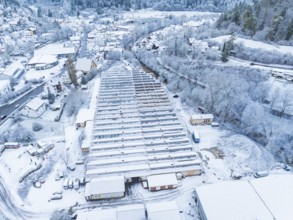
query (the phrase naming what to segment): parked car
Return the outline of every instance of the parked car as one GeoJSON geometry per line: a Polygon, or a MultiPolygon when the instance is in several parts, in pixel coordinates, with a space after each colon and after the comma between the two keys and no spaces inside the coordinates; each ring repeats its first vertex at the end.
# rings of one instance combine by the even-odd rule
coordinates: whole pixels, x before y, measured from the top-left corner
{"type": "Polygon", "coordinates": [[[76,170],[75,169],[75,165],[72,164],[68,166],[68,169],[72,171],[76,170]]]}
{"type": "Polygon", "coordinates": [[[62,191],[56,191],[58,192],[54,192],[53,195],[58,195],[62,194],[62,191]]]}
{"type": "Polygon", "coordinates": [[[39,181],[41,184],[45,183],[45,178],[44,177],[40,177],[39,180],[39,181]]]}
{"type": "Polygon", "coordinates": [[[84,177],[82,177],[80,181],[80,185],[85,185],[86,183],[86,178],[84,177]]]}
{"type": "Polygon", "coordinates": [[[76,179],[75,178],[74,182],[73,186],[74,184],[74,189],[78,190],[80,186],[80,180],[78,179],[76,179]]]}
{"type": "Polygon", "coordinates": [[[73,189],[73,180],[71,179],[69,179],[68,184],[68,189],[73,189]]]}
{"type": "Polygon", "coordinates": [[[283,169],[286,171],[291,171],[291,170],[290,166],[286,165],[285,165],[283,169]]]}
{"type": "Polygon", "coordinates": [[[3,120],[8,116],[6,115],[1,115],[0,118],[2,120],[3,120]]]}
{"type": "Polygon", "coordinates": [[[257,178],[259,178],[264,177],[269,175],[269,172],[267,171],[259,171],[255,173],[254,172],[254,177],[257,178]]]}
{"type": "Polygon", "coordinates": [[[69,187],[69,179],[67,178],[65,179],[64,179],[63,183],[63,187],[64,189],[68,189],[69,187]]]}
{"type": "Polygon", "coordinates": [[[178,98],[179,97],[176,93],[173,97],[174,98],[178,98]]]}
{"type": "Polygon", "coordinates": [[[59,178],[63,178],[64,177],[64,173],[61,171],[59,171],[58,174],[59,178]]]}
{"type": "Polygon", "coordinates": [[[52,200],[58,200],[62,199],[62,195],[60,194],[56,194],[52,196],[51,199],[52,200]]]}
{"type": "Polygon", "coordinates": [[[232,179],[237,180],[241,179],[243,176],[243,174],[235,172],[235,173],[232,174],[232,179]]]}

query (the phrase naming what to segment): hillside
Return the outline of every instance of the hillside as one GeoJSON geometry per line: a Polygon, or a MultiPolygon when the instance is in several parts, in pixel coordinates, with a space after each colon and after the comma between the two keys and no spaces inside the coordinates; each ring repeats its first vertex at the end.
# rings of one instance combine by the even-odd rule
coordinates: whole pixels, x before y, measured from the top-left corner
{"type": "Polygon", "coordinates": [[[217,23],[217,27],[220,29],[228,29],[232,32],[241,33],[252,37],[259,40],[273,41],[275,42],[282,41],[286,41],[291,44],[293,43],[293,2],[289,0],[261,0],[259,1],[255,1],[253,5],[249,5],[242,3],[237,4],[233,9],[228,11],[221,15],[217,23]]]}
{"type": "MultiPolygon", "coordinates": [[[[89,0],[85,1],[67,0],[62,1],[58,0],[33,0],[35,1],[29,0],[17,0],[22,4],[27,3],[32,4],[30,3],[45,4],[57,4],[63,2],[64,6],[68,6],[72,7],[72,10],[89,8],[93,8],[100,9],[113,7],[126,9],[127,10],[132,9],[153,8],[157,10],[167,11],[176,10],[192,10],[197,9],[197,10],[220,11],[224,11],[233,7],[240,2],[252,3],[252,0],[241,0],[243,1],[235,0],[174,0],[170,1],[164,0],[89,0]]],[[[6,0],[4,1],[10,1],[6,0]]]]}

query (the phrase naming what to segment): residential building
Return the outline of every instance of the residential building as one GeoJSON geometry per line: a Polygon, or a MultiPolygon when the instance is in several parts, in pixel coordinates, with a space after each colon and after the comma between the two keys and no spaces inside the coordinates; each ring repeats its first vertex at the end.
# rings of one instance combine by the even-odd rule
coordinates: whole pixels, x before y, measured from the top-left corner
{"type": "Polygon", "coordinates": [[[78,58],[75,67],[76,72],[77,71],[81,71],[85,74],[87,74],[93,70],[96,69],[97,65],[92,59],[84,58],[78,58]]]}
{"type": "Polygon", "coordinates": [[[35,97],[35,98],[28,102],[20,111],[22,115],[32,118],[37,118],[41,116],[45,111],[47,107],[47,103],[43,100],[37,97],[35,97]]]}

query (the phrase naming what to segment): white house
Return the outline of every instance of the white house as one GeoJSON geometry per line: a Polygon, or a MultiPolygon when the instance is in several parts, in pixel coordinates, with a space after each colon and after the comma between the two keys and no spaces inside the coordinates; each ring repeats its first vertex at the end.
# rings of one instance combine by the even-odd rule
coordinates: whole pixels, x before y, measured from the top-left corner
{"type": "Polygon", "coordinates": [[[147,177],[148,187],[149,191],[156,191],[168,189],[172,189],[177,188],[178,184],[177,178],[174,172],[169,174],[152,175],[147,177]]]}
{"type": "Polygon", "coordinates": [[[47,105],[45,101],[37,97],[27,103],[21,110],[21,114],[28,117],[33,118],[37,118],[41,116],[45,111],[47,107],[47,105]]]}
{"type": "Polygon", "coordinates": [[[194,114],[196,115],[192,115],[190,118],[190,122],[192,125],[207,124],[211,124],[209,123],[213,122],[214,116],[211,114],[194,114]]]}
{"type": "Polygon", "coordinates": [[[112,176],[108,177],[104,177],[96,178],[92,179],[89,183],[86,184],[85,195],[86,200],[90,200],[107,199],[124,197],[125,191],[125,181],[124,176],[112,176]]]}
{"type": "Polygon", "coordinates": [[[76,65],[75,67],[76,71],[81,71],[86,74],[93,70],[97,67],[97,64],[91,59],[83,58],[79,58],[81,59],[77,59],[76,65]]]}
{"type": "Polygon", "coordinates": [[[53,55],[36,55],[28,62],[28,66],[31,67],[35,68],[37,70],[43,70],[51,68],[57,65],[58,63],[58,61],[57,56],[53,55]]]}
{"type": "Polygon", "coordinates": [[[0,80],[0,97],[5,94],[11,91],[10,80],[0,80]]]}

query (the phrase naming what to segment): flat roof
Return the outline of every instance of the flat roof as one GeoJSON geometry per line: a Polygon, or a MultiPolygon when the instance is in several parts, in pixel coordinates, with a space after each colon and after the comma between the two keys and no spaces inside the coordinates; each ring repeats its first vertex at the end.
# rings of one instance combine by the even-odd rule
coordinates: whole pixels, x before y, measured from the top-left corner
{"type": "Polygon", "coordinates": [[[99,194],[103,194],[121,192],[125,192],[125,181],[124,176],[111,176],[107,177],[93,178],[90,182],[86,184],[85,195],[86,196],[94,195],[99,194]]]}
{"type": "Polygon", "coordinates": [[[34,98],[25,105],[27,107],[35,111],[36,111],[42,106],[46,103],[45,101],[37,97],[34,98]]]}
{"type": "Polygon", "coordinates": [[[76,123],[83,123],[87,121],[93,121],[94,117],[95,110],[93,109],[87,109],[83,108],[81,109],[80,109],[76,117],[76,123]]]}
{"type": "Polygon", "coordinates": [[[196,188],[196,192],[207,219],[212,220],[224,219],[227,220],[233,220],[237,219],[242,220],[260,219],[273,220],[288,220],[292,219],[293,213],[292,205],[293,203],[293,174],[280,174],[278,175],[269,175],[269,176],[251,180],[239,181],[227,181],[209,185],[204,185],[196,188]]]}
{"type": "Polygon", "coordinates": [[[148,187],[155,187],[162,186],[173,185],[177,185],[178,183],[177,178],[174,172],[169,174],[152,175],[147,177],[148,185],[148,187]]]}
{"type": "Polygon", "coordinates": [[[79,212],[77,216],[77,220],[117,220],[116,211],[116,209],[107,209],[103,210],[91,210],[79,212]]]}
{"type": "Polygon", "coordinates": [[[153,220],[166,220],[170,219],[175,220],[181,220],[181,219],[177,204],[173,201],[171,202],[164,202],[152,203],[146,204],[146,207],[148,215],[148,219],[153,220]]]}
{"type": "Polygon", "coordinates": [[[212,119],[215,117],[211,114],[193,114],[195,115],[191,115],[191,119],[193,120],[200,119],[212,119]]]}
{"type": "Polygon", "coordinates": [[[29,60],[28,65],[44,65],[53,63],[57,62],[57,57],[54,55],[37,55],[35,56],[31,59],[29,60]]]}
{"type": "Polygon", "coordinates": [[[36,56],[41,55],[59,55],[74,54],[75,52],[75,48],[73,47],[64,47],[63,44],[50,44],[34,51],[34,55],[36,56]]]}

